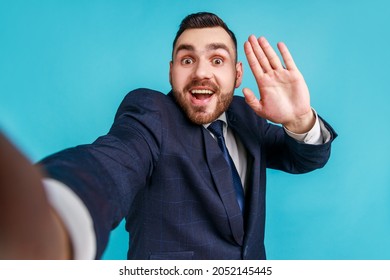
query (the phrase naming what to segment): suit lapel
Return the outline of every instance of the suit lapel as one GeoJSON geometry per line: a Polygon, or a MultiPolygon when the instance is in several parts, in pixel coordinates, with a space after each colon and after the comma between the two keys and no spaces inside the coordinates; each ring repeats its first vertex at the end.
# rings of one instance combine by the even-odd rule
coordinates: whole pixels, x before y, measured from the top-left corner
{"type": "Polygon", "coordinates": [[[217,191],[221,199],[227,214],[232,234],[236,242],[241,246],[243,242],[244,230],[243,216],[237,202],[236,195],[231,178],[231,171],[217,143],[206,129],[203,129],[203,134],[206,151],[206,157],[217,191]]]}
{"type": "Polygon", "coordinates": [[[235,114],[234,110],[229,109],[227,113],[228,123],[229,127],[233,130],[235,136],[239,138],[246,150],[247,154],[247,172],[245,198],[246,202],[245,223],[245,239],[253,232],[253,228],[257,226],[256,224],[257,218],[256,218],[259,214],[260,203],[264,203],[260,200],[261,194],[260,177],[261,164],[260,160],[261,156],[260,157],[261,150],[259,146],[260,142],[257,135],[258,131],[254,131],[253,123],[250,127],[248,121],[242,120],[238,114],[235,114]]]}

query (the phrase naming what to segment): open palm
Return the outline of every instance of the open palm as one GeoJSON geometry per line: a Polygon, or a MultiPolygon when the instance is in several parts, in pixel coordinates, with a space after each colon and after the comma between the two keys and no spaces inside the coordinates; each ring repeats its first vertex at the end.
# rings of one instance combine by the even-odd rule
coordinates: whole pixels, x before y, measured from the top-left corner
{"type": "Polygon", "coordinates": [[[310,97],[308,88],[302,75],[296,66],[290,53],[284,43],[278,43],[278,47],[286,67],[285,68],[276,53],[264,37],[257,38],[251,35],[244,46],[246,56],[250,67],[256,80],[260,94],[260,100],[256,98],[252,90],[246,88],[242,89],[247,102],[254,111],[260,116],[276,123],[280,123],[290,130],[299,133],[305,132],[310,129],[313,123],[314,117],[310,104],[310,97]]]}

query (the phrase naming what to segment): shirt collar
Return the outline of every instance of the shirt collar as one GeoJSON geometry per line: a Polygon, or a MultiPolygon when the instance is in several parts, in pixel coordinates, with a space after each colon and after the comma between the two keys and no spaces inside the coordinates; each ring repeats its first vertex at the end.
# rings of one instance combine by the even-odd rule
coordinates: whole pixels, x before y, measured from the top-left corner
{"type": "MultiPolygon", "coordinates": [[[[223,131],[224,135],[226,135],[227,125],[228,127],[227,121],[226,112],[223,112],[218,118],[213,121],[220,120],[224,123],[223,127],[223,131]]],[[[203,124],[204,128],[208,129],[206,128],[212,123],[206,123],[208,124],[203,124]]]]}

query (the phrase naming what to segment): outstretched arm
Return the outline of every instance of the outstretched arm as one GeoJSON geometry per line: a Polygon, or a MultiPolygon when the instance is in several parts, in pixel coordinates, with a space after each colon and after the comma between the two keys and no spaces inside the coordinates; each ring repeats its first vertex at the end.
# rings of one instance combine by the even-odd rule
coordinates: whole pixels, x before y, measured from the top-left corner
{"type": "Polygon", "coordinates": [[[281,124],[289,130],[295,133],[306,133],[312,128],[315,122],[315,116],[311,108],[309,91],[302,75],[296,66],[292,57],[287,47],[284,43],[278,43],[278,48],[284,61],[285,67],[283,65],[275,51],[264,37],[257,38],[251,35],[244,46],[245,53],[250,67],[257,83],[260,94],[260,100],[256,98],[252,90],[244,87],[243,91],[246,101],[253,110],[260,116],[273,122],[281,124]]]}
{"type": "Polygon", "coordinates": [[[0,259],[67,259],[71,257],[71,245],[66,231],[57,215],[51,208],[47,201],[44,190],[41,183],[41,176],[40,171],[27,160],[24,155],[15,148],[6,137],[0,133],[0,247],[0,259]]]}

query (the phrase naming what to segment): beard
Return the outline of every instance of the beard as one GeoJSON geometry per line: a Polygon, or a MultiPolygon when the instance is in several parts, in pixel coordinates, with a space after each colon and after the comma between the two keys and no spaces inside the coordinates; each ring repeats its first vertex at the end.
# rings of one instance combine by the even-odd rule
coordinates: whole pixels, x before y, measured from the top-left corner
{"type": "Polygon", "coordinates": [[[177,89],[172,86],[172,90],[176,101],[190,121],[196,124],[200,125],[210,123],[217,119],[221,114],[227,110],[231,103],[233,99],[234,87],[229,91],[225,92],[221,92],[219,87],[213,83],[208,81],[193,81],[189,84],[181,91],[177,89]],[[214,93],[212,98],[216,98],[217,100],[216,105],[210,113],[209,110],[210,110],[208,106],[194,106],[188,99],[186,95],[192,93],[189,93],[189,89],[196,86],[207,86],[213,89],[214,93]]]}

